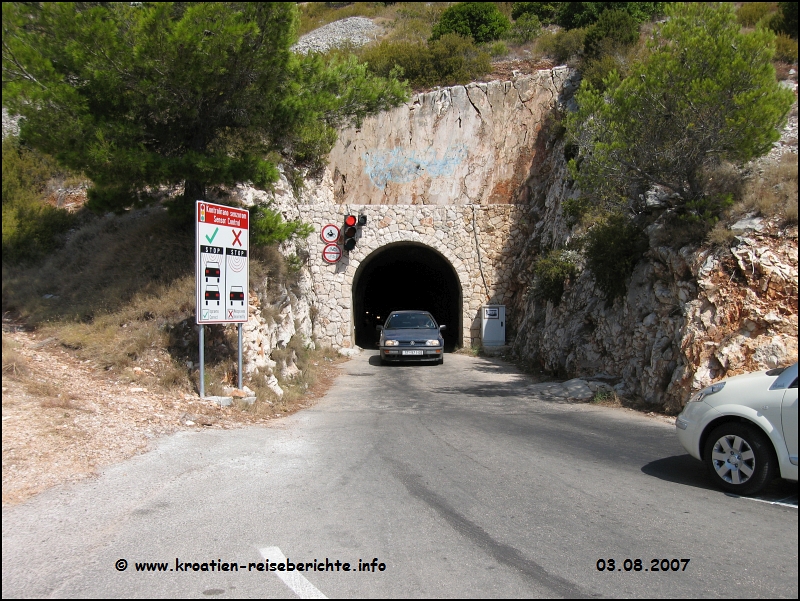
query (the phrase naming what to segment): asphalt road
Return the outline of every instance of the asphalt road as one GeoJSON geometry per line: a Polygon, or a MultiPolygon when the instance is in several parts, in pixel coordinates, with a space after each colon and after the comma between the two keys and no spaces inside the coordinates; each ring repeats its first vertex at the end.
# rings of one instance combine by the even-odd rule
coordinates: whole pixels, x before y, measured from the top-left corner
{"type": "Polygon", "coordinates": [[[163,441],[156,450],[106,470],[98,479],[49,491],[20,506],[3,510],[2,597],[435,597],[798,597],[797,484],[778,480],[760,501],[730,496],[709,486],[703,466],[683,452],[671,425],[632,412],[540,398],[530,393],[530,380],[502,361],[447,354],[444,366],[379,366],[375,356],[361,355],[342,366],[343,375],[318,405],[264,428],[178,434],[163,441]],[[258,571],[265,557],[277,565],[285,557],[311,571],[258,571]],[[136,563],[164,563],[164,571],[139,571],[136,563]],[[597,570],[600,560],[615,559],[615,571],[597,570]],[[764,502],[789,497],[783,505],[764,502]],[[357,570],[362,559],[370,571],[357,570]]]}

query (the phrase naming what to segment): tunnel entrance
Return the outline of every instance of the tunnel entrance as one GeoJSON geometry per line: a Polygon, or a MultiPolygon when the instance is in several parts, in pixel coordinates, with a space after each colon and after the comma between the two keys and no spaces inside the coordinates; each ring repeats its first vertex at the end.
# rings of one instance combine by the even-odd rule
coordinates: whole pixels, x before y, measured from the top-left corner
{"type": "Polygon", "coordinates": [[[361,263],[355,275],[353,283],[353,298],[355,338],[357,346],[370,349],[377,348],[378,333],[375,325],[383,325],[390,311],[399,310],[422,310],[430,312],[440,325],[448,326],[444,333],[445,351],[453,351],[462,341],[462,294],[458,276],[449,261],[436,251],[421,244],[403,242],[385,246],[375,251],[361,263]]]}

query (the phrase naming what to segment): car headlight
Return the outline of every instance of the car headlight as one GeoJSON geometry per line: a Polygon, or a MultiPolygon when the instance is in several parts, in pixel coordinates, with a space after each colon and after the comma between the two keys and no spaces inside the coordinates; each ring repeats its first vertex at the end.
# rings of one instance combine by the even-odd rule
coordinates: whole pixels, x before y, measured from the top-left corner
{"type": "Polygon", "coordinates": [[[399,344],[397,340],[386,340],[384,343],[385,346],[398,346],[398,344],[399,344]]]}
{"type": "Polygon", "coordinates": [[[703,389],[696,393],[690,398],[688,402],[697,402],[701,401],[706,397],[712,394],[714,394],[720,391],[724,388],[726,382],[722,381],[711,386],[703,389]]]}
{"type": "Polygon", "coordinates": [[[427,340],[425,344],[427,345],[425,346],[439,346],[439,341],[437,340],[427,340]]]}

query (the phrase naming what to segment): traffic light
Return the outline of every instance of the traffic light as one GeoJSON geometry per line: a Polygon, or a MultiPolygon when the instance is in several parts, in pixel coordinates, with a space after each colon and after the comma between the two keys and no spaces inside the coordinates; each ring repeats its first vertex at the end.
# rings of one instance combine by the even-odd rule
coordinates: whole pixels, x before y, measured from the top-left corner
{"type": "Polygon", "coordinates": [[[346,215],[344,221],[344,225],[342,229],[343,241],[343,248],[348,251],[354,249],[356,245],[356,241],[355,239],[357,232],[356,223],[357,225],[357,217],[353,215],[346,215]]]}
{"type": "Polygon", "coordinates": [[[356,238],[359,228],[367,223],[367,216],[362,214],[362,215],[357,216],[349,214],[344,217],[344,224],[342,229],[343,243],[344,250],[349,251],[353,250],[356,245],[356,238]]]}

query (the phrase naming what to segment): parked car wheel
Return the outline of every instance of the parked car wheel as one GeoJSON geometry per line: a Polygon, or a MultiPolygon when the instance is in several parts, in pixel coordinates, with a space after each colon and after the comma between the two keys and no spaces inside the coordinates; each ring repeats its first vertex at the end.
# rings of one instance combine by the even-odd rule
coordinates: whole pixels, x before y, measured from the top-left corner
{"type": "Polygon", "coordinates": [[[743,423],[729,422],[714,429],[707,439],[704,452],[704,457],[709,473],[718,486],[732,493],[743,495],[751,495],[758,492],[775,477],[777,467],[771,444],[765,435],[757,428],[743,423]]]}

